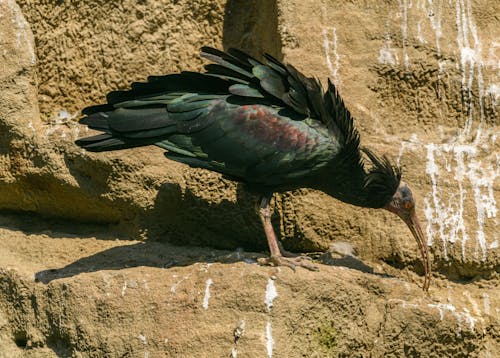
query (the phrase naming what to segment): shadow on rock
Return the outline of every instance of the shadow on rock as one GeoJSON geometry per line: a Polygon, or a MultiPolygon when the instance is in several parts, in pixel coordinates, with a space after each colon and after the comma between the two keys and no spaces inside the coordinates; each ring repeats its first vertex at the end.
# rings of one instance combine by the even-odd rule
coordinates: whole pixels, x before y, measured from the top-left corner
{"type": "Polygon", "coordinates": [[[141,242],[135,244],[119,246],[111,248],[87,257],[82,258],[61,268],[40,271],[35,274],[35,280],[47,284],[56,279],[60,279],[74,276],[83,273],[95,272],[105,270],[117,270],[134,267],[144,266],[148,267],[167,268],[178,266],[188,266],[197,263],[232,263],[239,262],[256,263],[259,257],[264,257],[264,255],[255,253],[245,252],[240,249],[232,252],[227,251],[213,250],[207,248],[195,247],[179,247],[167,244],[155,242],[141,242]]]}
{"type": "MultiPolygon", "coordinates": [[[[144,224],[148,231],[148,237],[158,241],[167,241],[175,245],[183,245],[206,246],[218,249],[233,250],[240,246],[249,251],[259,251],[267,249],[265,237],[259,218],[255,210],[256,197],[245,189],[244,184],[236,184],[236,200],[231,200],[219,194],[211,196],[209,191],[202,193],[196,192],[197,188],[186,187],[183,191],[176,184],[168,183],[163,183],[160,187],[153,206],[145,215],[144,224]]],[[[218,182],[212,185],[224,185],[224,179],[218,178],[218,182]]],[[[278,215],[274,215],[273,220],[279,220],[278,215]]],[[[223,189],[213,188],[218,193],[223,189]]]]}
{"type": "MultiPolygon", "coordinates": [[[[114,247],[87,257],[82,258],[61,268],[45,270],[35,273],[35,280],[47,284],[54,280],[75,276],[79,274],[108,270],[117,270],[134,267],[144,266],[149,267],[166,268],[192,265],[196,263],[222,263],[229,264],[239,262],[245,262],[249,264],[256,264],[258,259],[267,255],[251,252],[246,252],[241,249],[234,251],[225,251],[199,247],[182,247],[156,242],[141,242],[133,244],[114,247]]],[[[375,273],[372,267],[365,264],[360,260],[351,256],[347,256],[339,258],[331,258],[325,253],[318,258],[318,262],[332,266],[340,266],[383,277],[394,277],[390,275],[375,273]]]]}
{"type": "MultiPolygon", "coordinates": [[[[348,268],[367,273],[378,275],[371,266],[367,265],[359,259],[355,257],[351,256],[346,256],[338,258],[327,258],[329,259],[322,258],[327,254],[323,254],[321,259],[321,262],[326,265],[335,266],[339,266],[348,268]]],[[[387,275],[382,275],[385,276],[387,275]]]]}

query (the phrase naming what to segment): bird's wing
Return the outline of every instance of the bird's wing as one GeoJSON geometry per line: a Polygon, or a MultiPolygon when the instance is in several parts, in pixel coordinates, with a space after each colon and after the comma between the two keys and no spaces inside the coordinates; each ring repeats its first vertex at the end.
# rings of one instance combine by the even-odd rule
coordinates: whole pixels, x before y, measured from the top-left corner
{"type": "Polygon", "coordinates": [[[205,66],[208,75],[233,82],[229,89],[230,93],[237,96],[267,99],[292,109],[299,114],[320,120],[322,117],[321,113],[324,109],[322,103],[323,95],[321,85],[317,80],[305,76],[292,66],[283,64],[269,54],[265,54],[266,63],[262,63],[249,55],[237,49],[230,49],[225,52],[209,47],[202,47],[201,56],[213,62],[205,66]]]}
{"type": "Polygon", "coordinates": [[[296,119],[310,118],[322,122],[329,130],[331,135],[340,143],[347,146],[350,150],[359,152],[359,134],[354,126],[353,119],[333,83],[329,79],[327,91],[323,92],[321,84],[317,79],[305,76],[293,66],[289,64],[284,64],[269,54],[265,54],[265,64],[238,49],[229,49],[227,53],[210,47],[203,47],[201,55],[214,63],[205,66],[208,75],[234,83],[229,88],[230,93],[237,96],[271,100],[275,104],[283,106],[299,114],[296,119]]]}
{"type": "Polygon", "coordinates": [[[324,94],[319,80],[304,75],[293,66],[289,64],[284,64],[269,54],[265,54],[265,63],[264,63],[237,49],[230,49],[226,52],[209,47],[202,47],[201,55],[214,63],[205,65],[206,73],[198,73],[186,71],[180,73],[163,76],[149,76],[147,82],[133,82],[130,90],[110,92],[107,96],[107,104],[88,107],[83,110],[83,114],[90,115],[94,113],[110,111],[116,108],[119,103],[150,98],[150,104],[156,100],[161,104],[161,95],[174,92],[181,93],[205,93],[222,95],[229,94],[242,99],[258,101],[286,108],[297,115],[290,115],[296,120],[303,120],[309,118],[319,121],[328,127],[335,139],[342,143],[355,141],[359,135],[354,126],[353,121],[334,85],[329,81],[327,90],[324,94]]]}
{"type": "Polygon", "coordinates": [[[356,137],[351,118],[331,83],[324,94],[319,81],[304,76],[292,66],[283,64],[268,54],[265,64],[238,50],[221,51],[205,47],[201,54],[215,63],[206,66],[207,72],[203,74],[188,72],[163,76],[151,76],[146,83],[133,83],[129,91],[113,91],[107,95],[107,104],[87,108],[82,112],[87,115],[80,122],[105,133],[93,137],[80,139],[76,144],[93,151],[110,150],[150,144],[156,144],[168,150],[171,158],[195,166],[214,170],[236,177],[279,182],[308,175],[341,151],[347,139],[356,137]],[[261,106],[260,113],[251,118],[252,112],[251,105],[261,106]]]}
{"type": "Polygon", "coordinates": [[[171,74],[160,76],[149,76],[146,82],[132,82],[130,90],[119,90],[109,92],[106,96],[107,103],[88,107],[81,112],[87,116],[95,113],[111,111],[118,107],[122,103],[129,103],[135,100],[149,100],[149,105],[157,101],[160,105],[162,100],[170,101],[176,94],[193,93],[206,93],[215,95],[222,94],[228,94],[228,88],[231,84],[230,81],[219,78],[210,77],[202,73],[184,71],[180,73],[171,74]],[[162,98],[163,95],[168,95],[167,98],[162,98]]]}
{"type": "Polygon", "coordinates": [[[209,112],[203,115],[205,126],[192,129],[187,132],[179,132],[155,144],[168,150],[167,157],[193,166],[214,170],[239,179],[256,184],[272,186],[289,183],[314,175],[316,171],[325,166],[338,152],[338,145],[324,133],[324,128],[314,128],[302,121],[296,121],[280,114],[278,108],[262,105],[239,106],[221,99],[209,112]]]}

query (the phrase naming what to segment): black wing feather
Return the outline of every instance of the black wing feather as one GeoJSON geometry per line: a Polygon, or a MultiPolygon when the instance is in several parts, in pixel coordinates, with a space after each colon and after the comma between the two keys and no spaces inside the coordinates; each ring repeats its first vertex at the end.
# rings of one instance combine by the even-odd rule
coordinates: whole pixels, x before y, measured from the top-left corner
{"type": "Polygon", "coordinates": [[[242,99],[242,104],[249,100],[288,108],[299,115],[289,117],[300,120],[307,116],[322,122],[330,131],[338,142],[343,144],[350,153],[359,157],[359,136],[354,127],[352,119],[333,84],[329,82],[327,92],[323,91],[320,82],[316,79],[305,76],[293,66],[284,64],[269,54],[265,54],[264,63],[237,49],[230,49],[226,52],[208,47],[202,47],[201,56],[213,62],[205,66],[206,73],[184,72],[162,76],[149,76],[147,82],[134,82],[129,91],[112,91],[107,96],[107,104],[89,107],[82,112],[88,116],[80,121],[92,128],[108,132],[118,132],[134,140],[164,136],[176,130],[183,133],[203,127],[203,112],[210,95],[228,96],[242,99]],[[174,101],[176,94],[180,97],[188,93],[197,94],[196,100],[187,97],[174,101]]]}

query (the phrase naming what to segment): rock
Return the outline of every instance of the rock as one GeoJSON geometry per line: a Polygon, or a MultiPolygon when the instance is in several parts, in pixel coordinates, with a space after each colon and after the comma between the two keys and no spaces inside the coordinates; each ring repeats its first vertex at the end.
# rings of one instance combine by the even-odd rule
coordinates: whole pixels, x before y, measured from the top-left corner
{"type": "Polygon", "coordinates": [[[1,41],[0,54],[2,58],[0,70],[0,90],[2,94],[0,98],[0,122],[2,126],[1,144],[2,154],[6,153],[5,148],[9,145],[8,140],[16,139],[22,135],[32,138],[39,129],[38,122],[38,108],[35,47],[32,32],[20,9],[13,0],[1,0],[0,5],[1,15],[0,22],[0,35],[1,41]],[[6,133],[8,129],[14,133],[9,133],[13,138],[8,138],[6,133]]]}
{"type": "Polygon", "coordinates": [[[500,346],[497,286],[486,282],[466,285],[443,280],[432,283],[429,298],[420,290],[421,279],[412,275],[389,276],[375,272],[370,274],[346,267],[321,265],[319,272],[262,267],[239,260],[230,264],[225,261],[231,253],[199,247],[182,248],[163,243],[113,240],[98,227],[80,226],[71,236],[59,230],[65,228],[64,223],[35,222],[20,229],[15,222],[3,220],[2,226],[9,225],[12,229],[0,228],[0,237],[10,239],[0,241],[0,341],[4,357],[29,356],[143,356],[190,357],[215,356],[264,357],[268,356],[283,357],[371,356],[482,357],[493,356],[500,346]],[[54,230],[48,235],[36,233],[45,225],[54,230]],[[177,262],[165,269],[164,263],[177,262]]]}
{"type": "Polygon", "coordinates": [[[34,45],[33,36],[30,29],[19,8],[14,1],[0,1],[0,53],[1,59],[0,68],[0,196],[3,204],[20,200],[10,193],[16,174],[24,165],[27,153],[33,152],[33,139],[39,129],[38,116],[36,75],[34,45]],[[12,147],[22,148],[21,153],[13,153],[12,147]]]}

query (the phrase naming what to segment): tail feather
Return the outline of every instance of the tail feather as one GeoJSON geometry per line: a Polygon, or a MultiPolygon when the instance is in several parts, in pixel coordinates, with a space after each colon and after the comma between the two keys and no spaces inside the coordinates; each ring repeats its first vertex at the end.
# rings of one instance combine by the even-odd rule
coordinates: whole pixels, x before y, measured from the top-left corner
{"type": "Polygon", "coordinates": [[[100,152],[117,150],[137,147],[154,144],[157,139],[145,138],[134,139],[130,139],[119,137],[113,137],[112,134],[100,134],[94,136],[80,139],[74,142],[80,147],[91,152],[100,152]]]}
{"type": "Polygon", "coordinates": [[[119,108],[114,111],[105,114],[108,125],[112,130],[123,134],[142,131],[146,131],[168,127],[175,125],[175,121],[171,120],[166,108],[145,108],[137,109],[119,108]]]}
{"type": "Polygon", "coordinates": [[[98,130],[107,131],[110,129],[108,121],[108,117],[106,113],[100,112],[96,113],[94,113],[89,115],[86,117],[82,118],[79,122],[88,126],[89,128],[98,130]]]}
{"type": "Polygon", "coordinates": [[[90,144],[111,138],[113,137],[110,134],[106,133],[102,133],[100,134],[88,137],[81,138],[75,141],[76,144],[81,145],[86,145],[90,144]]]}
{"type": "Polygon", "coordinates": [[[80,139],[75,142],[77,145],[89,151],[94,152],[99,152],[112,150],[117,149],[122,149],[130,147],[122,140],[118,138],[114,138],[111,134],[101,134],[89,137],[80,139]]]}
{"type": "Polygon", "coordinates": [[[100,130],[107,130],[111,129],[120,132],[131,132],[141,130],[146,130],[168,126],[174,123],[169,117],[169,114],[165,107],[155,107],[152,105],[151,107],[133,108],[116,108],[112,111],[94,113],[86,116],[78,121],[82,124],[86,125],[90,128],[100,130]]]}

